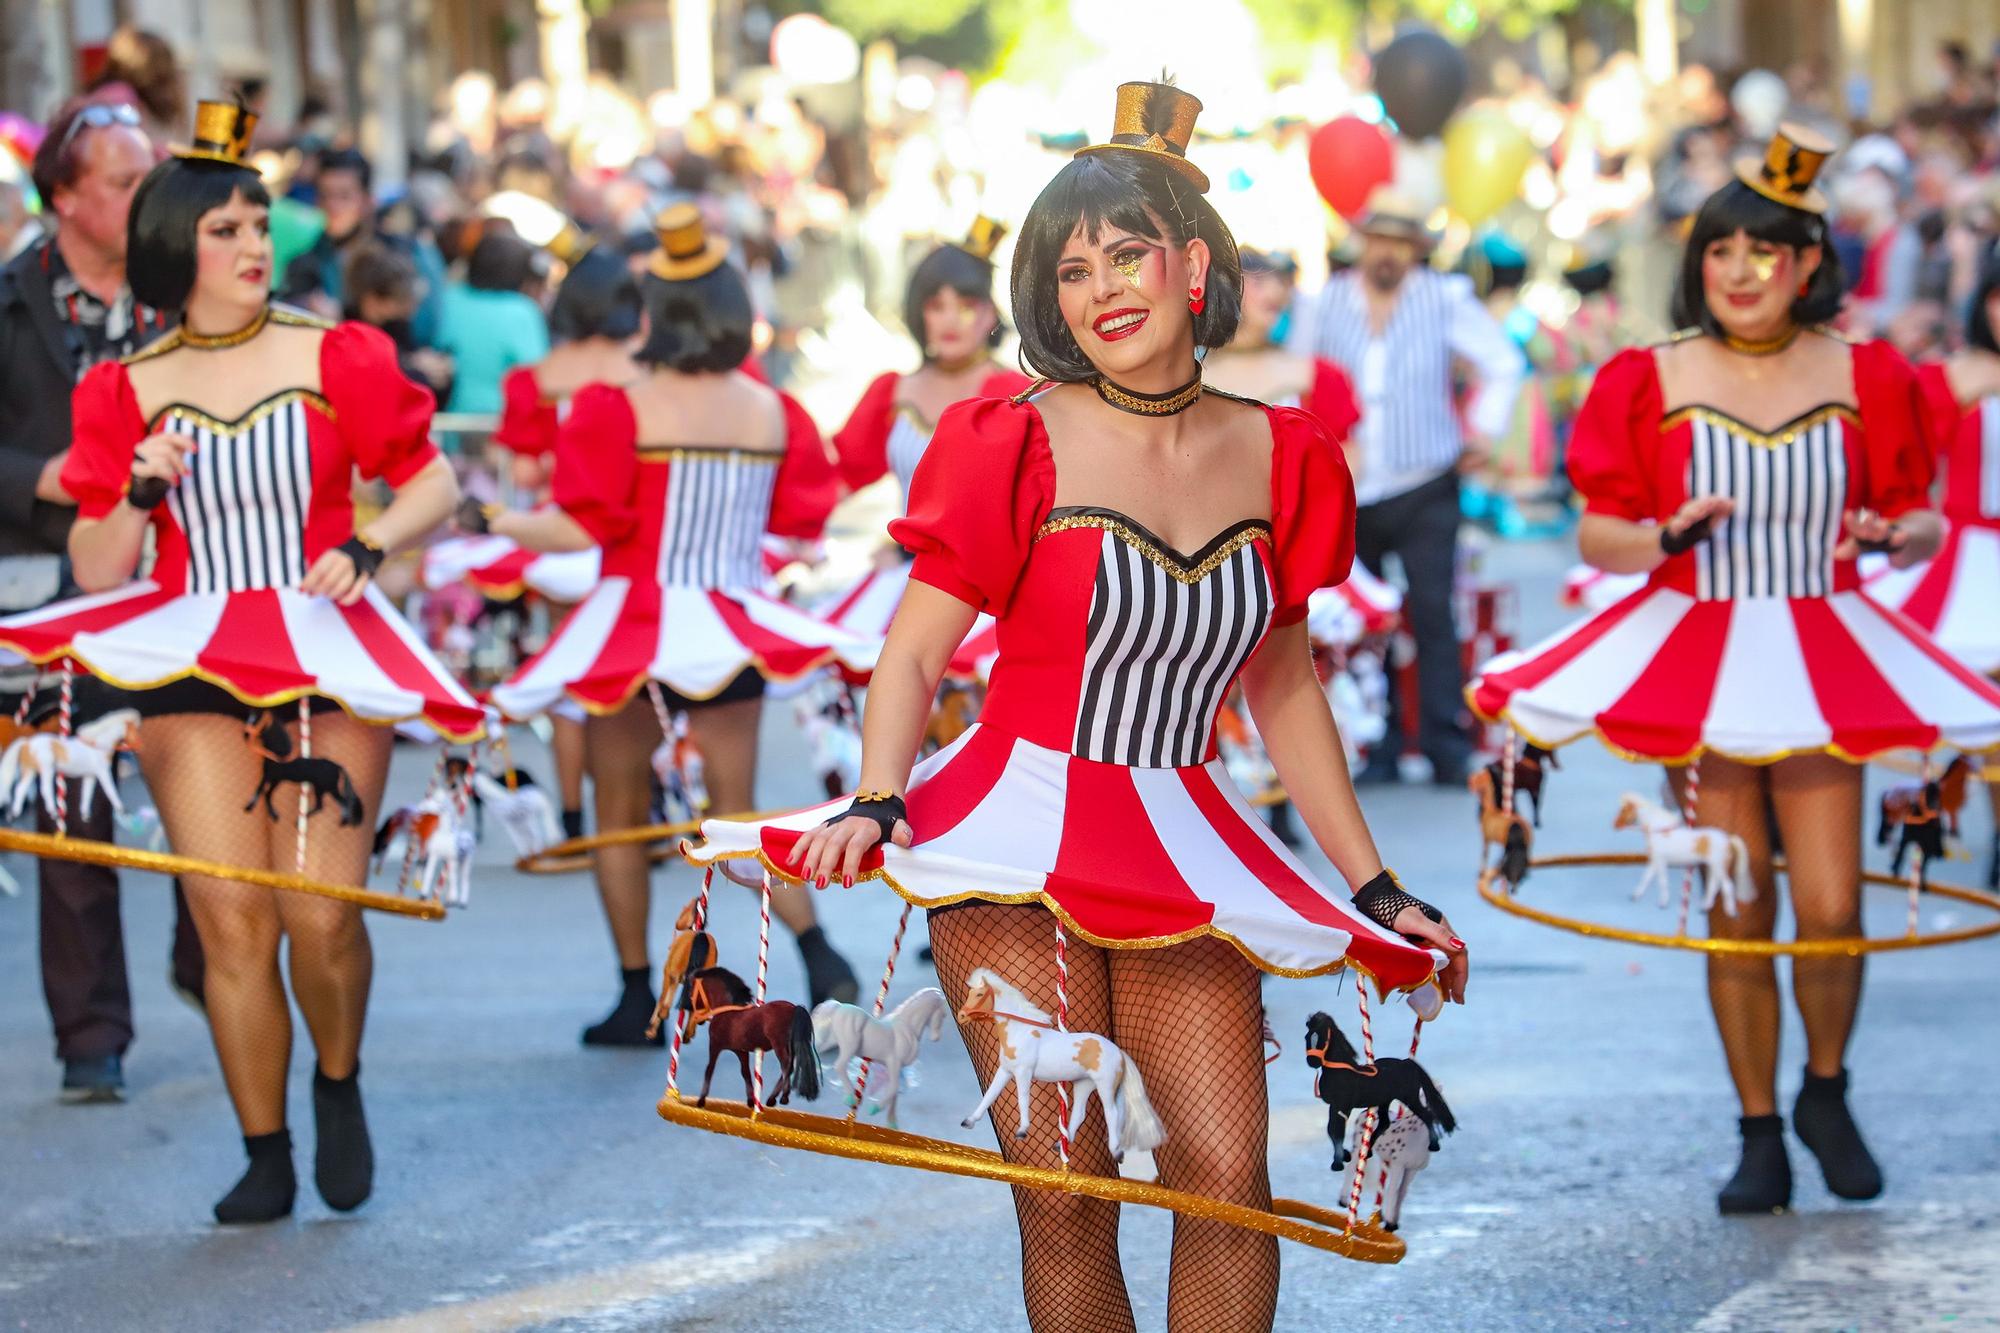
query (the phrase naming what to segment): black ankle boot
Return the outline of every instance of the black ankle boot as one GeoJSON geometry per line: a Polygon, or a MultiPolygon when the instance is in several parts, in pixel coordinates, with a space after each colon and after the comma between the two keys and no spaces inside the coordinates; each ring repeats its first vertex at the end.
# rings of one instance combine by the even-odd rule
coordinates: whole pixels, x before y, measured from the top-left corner
{"type": "Polygon", "coordinates": [[[1782,1118],[1776,1115],[1739,1118],[1743,1144],[1738,1169],[1717,1197],[1720,1212],[1725,1215],[1745,1215],[1783,1212],[1789,1209],[1792,1187],[1791,1171],[1784,1143],[1782,1118]]]}
{"type": "Polygon", "coordinates": [[[291,1155],[291,1140],[288,1129],[256,1136],[245,1136],[243,1140],[249,1159],[248,1169],[228,1194],[213,1207],[218,1223],[228,1224],[268,1222],[291,1214],[296,1192],[296,1178],[291,1155]]]}
{"type": "Polygon", "coordinates": [[[822,928],[816,925],[797,935],[797,943],[806,965],[811,1005],[815,1006],[829,998],[846,1003],[855,1003],[859,997],[858,981],[847,962],[827,941],[822,928]]]}
{"type": "Polygon", "coordinates": [[[358,1066],[344,1079],[331,1079],[316,1067],[313,1080],[313,1102],[316,1128],[315,1181],[322,1199],[336,1211],[350,1211],[365,1201],[371,1193],[374,1159],[359,1089],[358,1066]]]}
{"type": "Polygon", "coordinates": [[[1819,1161],[1828,1189],[1840,1198],[1852,1200],[1875,1199],[1883,1190],[1883,1178],[1879,1167],[1863,1140],[1846,1104],[1847,1070],[1829,1079],[1807,1073],[1794,1109],[1794,1132],[1819,1161]]]}
{"type": "Polygon", "coordinates": [[[650,982],[651,968],[642,967],[621,969],[622,993],[617,1005],[604,1019],[582,1031],[582,1043],[588,1046],[659,1046],[665,1044],[665,1026],[655,1037],[649,1038],[645,1034],[657,1004],[650,982]]]}
{"type": "Polygon", "coordinates": [[[575,840],[584,836],[584,817],[581,808],[566,808],[561,813],[561,823],[565,840],[575,840]]]}

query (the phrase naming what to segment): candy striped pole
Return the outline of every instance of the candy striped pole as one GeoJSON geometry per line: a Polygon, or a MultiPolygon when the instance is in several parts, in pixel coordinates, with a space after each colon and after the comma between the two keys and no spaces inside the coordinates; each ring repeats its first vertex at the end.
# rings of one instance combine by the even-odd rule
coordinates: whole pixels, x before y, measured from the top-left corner
{"type": "MultiPolygon", "coordinates": [[[[1916,850],[1913,867],[1909,876],[1909,888],[1906,933],[1911,936],[1918,935],[1920,920],[1920,905],[1919,901],[1923,880],[1927,870],[1925,850],[1920,846],[1916,850]]],[[[1923,760],[1920,780],[1919,805],[1927,801],[1929,784],[1934,780],[1934,770],[1930,756],[1926,754],[1923,760]]],[[[1941,823],[1944,815],[1940,809],[1931,815],[1941,823]]]]}
{"type": "MultiPolygon", "coordinates": [[[[1372,1107],[1365,1115],[1357,1141],[1354,1156],[1354,1174],[1349,1200],[1347,1221],[1350,1233],[1357,1226],[1363,1181],[1375,1134],[1376,1112],[1372,1107]]],[[[1367,979],[1363,976],[1357,986],[1364,1065],[1371,1067],[1375,1064],[1367,979]]]]}
{"type": "MultiPolygon", "coordinates": [[[[1058,916],[1055,920],[1057,979],[1057,1011],[1055,1017],[1056,1031],[1067,1032],[1068,976],[1066,945],[1066,933],[1062,920],[1058,916]]],[[[1070,1167],[1072,1143],[1068,1125],[1071,1109],[1068,1084],[1058,1082],[1057,1093],[1060,1115],[1058,1143],[1061,1165],[1066,1172],[1070,1167]]]]}
{"type": "MultiPolygon", "coordinates": [[[[679,1053],[685,1036],[691,1033],[692,1011],[685,1022],[677,1015],[672,1015],[671,1005],[668,1012],[672,1018],[669,1048],[668,1093],[678,1100],[679,1093],[677,1080],[679,1053]]],[[[705,870],[701,890],[697,900],[694,928],[697,933],[704,928],[708,901],[715,869],[711,866],[705,870]]]]}
{"type": "MultiPolygon", "coordinates": [[[[761,877],[760,902],[760,928],[758,966],[755,1002],[760,1005],[766,1001],[768,985],[768,954],[770,930],[772,885],[769,870],[765,869],[761,877]]],[[[753,1052],[753,1113],[760,1113],[764,1107],[764,1083],[761,1051],[753,1052]]]]}
{"type": "MultiPolygon", "coordinates": [[[[904,902],[885,968],[872,1009],[872,1016],[878,1019],[882,1015],[911,912],[911,904],[904,902]]],[[[847,1120],[851,1124],[859,1112],[873,1063],[864,1056],[850,1093],[847,1120]]]]}
{"type": "MultiPolygon", "coordinates": [[[[1699,755],[1687,764],[1684,775],[1683,808],[1684,820],[1690,829],[1698,827],[1700,778],[1699,755]]],[[[1687,933],[1690,917],[1694,875],[1694,866],[1684,866],[1682,892],[1677,935],[1684,937],[1687,933]]]]}
{"type": "Polygon", "coordinates": [[[1510,727],[1505,734],[1503,754],[1501,807],[1508,815],[1516,812],[1516,770],[1518,750],[1518,735],[1510,727]]]}
{"type": "MultiPolygon", "coordinates": [[[[1384,1171],[1378,1178],[1373,1205],[1374,1215],[1379,1216],[1383,1213],[1387,1175],[1384,1171]]],[[[1417,1053],[1425,1020],[1420,1016],[1416,1019],[1409,1050],[1409,1058],[1414,1060],[1417,1053]]],[[[1394,1109],[1391,1118],[1393,1122],[1402,1118],[1408,1111],[1399,1103],[1394,1109]]]]}
{"type": "Polygon", "coordinates": [[[13,720],[17,729],[25,729],[37,692],[37,683],[31,680],[26,687],[21,702],[14,715],[13,720]]]}
{"type": "MultiPolygon", "coordinates": [[[[71,659],[65,655],[61,665],[59,705],[59,735],[67,741],[73,734],[73,665],[71,659]]],[[[55,786],[57,808],[55,822],[57,836],[68,836],[68,785],[66,776],[58,769],[55,786]]]]}

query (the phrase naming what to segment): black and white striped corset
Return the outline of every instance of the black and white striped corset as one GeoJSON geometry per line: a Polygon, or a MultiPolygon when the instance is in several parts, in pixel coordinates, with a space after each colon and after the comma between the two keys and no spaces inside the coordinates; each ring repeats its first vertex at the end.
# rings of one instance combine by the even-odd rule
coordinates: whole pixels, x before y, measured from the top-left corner
{"type": "Polygon", "coordinates": [[[912,411],[900,408],[895,414],[885,446],[887,464],[907,497],[914,472],[928,447],[933,432],[919,421],[912,411]]]}
{"type": "Polygon", "coordinates": [[[757,588],[765,582],[759,544],[768,525],[781,454],[716,448],[678,447],[641,452],[646,461],[665,460],[669,467],[656,574],[662,584],[708,588],[757,588]]]}
{"type": "Polygon", "coordinates": [[[2000,519],[2000,394],[1983,398],[1980,404],[1980,441],[1978,465],[1978,503],[1980,517],[1988,519],[2000,519]]]}
{"type": "Polygon", "coordinates": [[[189,593],[228,592],[296,586],[305,578],[305,528],[313,488],[307,400],[325,403],[310,391],[292,390],[270,397],[234,422],[225,422],[183,405],[172,405],[158,421],[193,437],[196,447],[187,458],[192,472],[169,491],[166,502],[173,519],[187,537],[188,563],[185,587],[189,593]]]}
{"type": "Polygon", "coordinates": [[[1192,556],[1181,555],[1137,523],[1113,510],[1067,507],[1053,512],[1041,532],[1096,526],[1104,532],[1087,626],[1073,754],[1097,761],[1137,767],[1187,766],[1205,761],[1216,716],[1228,686],[1265,633],[1275,609],[1275,590],[1256,543],[1270,541],[1270,527],[1262,521],[1237,522],[1192,556]]]}
{"type": "Polygon", "coordinates": [[[1807,412],[1772,434],[1761,433],[1719,412],[1701,407],[1680,409],[1665,420],[1667,429],[1682,419],[1690,423],[1692,439],[1685,479],[1689,496],[1722,495],[1735,499],[1735,513],[1716,524],[1709,541],[1696,548],[1696,597],[1701,600],[1827,596],[1834,590],[1834,550],[1841,540],[1848,481],[1845,429],[1857,419],[1851,408],[1829,405],[1807,412]]]}

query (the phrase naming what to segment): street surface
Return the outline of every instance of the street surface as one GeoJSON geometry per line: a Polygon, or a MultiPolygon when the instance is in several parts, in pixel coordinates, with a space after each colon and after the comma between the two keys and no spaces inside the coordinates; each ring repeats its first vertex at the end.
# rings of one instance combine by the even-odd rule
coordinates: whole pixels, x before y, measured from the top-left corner
{"type": "MultiPolygon", "coordinates": [[[[129,1101],[116,1107],[62,1107],[39,985],[32,866],[9,858],[29,892],[0,905],[0,1328],[103,1330],[855,1330],[1022,1328],[1010,1200],[1001,1186],[787,1152],[668,1126],[656,1117],[666,1055],[582,1050],[576,1037],[613,999],[615,973],[590,878],[516,875],[497,828],[484,847],[471,907],[442,924],[371,920],[378,963],[363,1079],[379,1163],[375,1198],[354,1216],[332,1215],[310,1188],[309,1046],[296,1042],[292,1110],[302,1181],[295,1217],[260,1229],[219,1230],[208,1213],[244,1160],[203,1023],[166,988],[170,897],[159,879],[130,875],[124,905],[140,1035],[127,1058],[129,1101]]],[[[1795,1141],[1796,1215],[1723,1221],[1712,1196],[1735,1162],[1735,1115],[1694,956],[1588,941],[1498,914],[1473,894],[1476,830],[1467,793],[1410,785],[1364,797],[1383,853],[1413,890],[1445,906],[1473,950],[1471,1002],[1428,1030],[1421,1053],[1463,1126],[1416,1183],[1403,1219],[1408,1260],[1379,1269],[1287,1245],[1280,1329],[2000,1329],[2000,1145],[1992,983],[2000,946],[1987,942],[1874,961],[1853,1061],[1854,1105],[1888,1174],[1888,1194],[1871,1206],[1837,1204],[1795,1141]]],[[[1266,998],[1286,1056],[1270,1070],[1273,1181],[1282,1195],[1334,1200],[1323,1116],[1300,1053],[1304,1015],[1326,1006],[1354,1033],[1352,986],[1326,980],[1270,982],[1266,998]]],[[[1621,792],[1657,782],[1584,743],[1551,776],[1541,851],[1639,849],[1609,826],[1621,792]]],[[[1556,909],[1671,930],[1672,915],[1626,901],[1636,869],[1538,872],[1528,897],[1556,909]]],[[[951,1136],[979,1093],[950,1032],[901,1101],[904,1127],[951,1136]]],[[[829,933],[865,976],[879,968],[897,913],[893,896],[864,888],[821,898],[829,933]]],[[[1132,1208],[1122,1233],[1142,1328],[1163,1326],[1169,1218],[1132,1208]]],[[[1520,581],[1523,629],[1536,634],[1561,621],[1553,590],[1571,547],[1501,547],[1493,572],[1520,581]]],[[[814,795],[787,704],[767,712],[764,803],[804,803],[814,795]]],[[[715,914],[724,953],[746,958],[756,939],[754,896],[725,888],[715,914]]],[[[657,873],[655,959],[697,878],[683,867],[657,873]]],[[[803,998],[800,960],[781,934],[772,950],[772,992],[803,998]]],[[[1385,1054],[1407,1041],[1409,1013],[1399,1004],[1376,1011],[1385,1054]]],[[[1901,930],[1903,899],[1876,890],[1870,930],[1901,930]]],[[[896,976],[896,997],[931,981],[911,941],[896,976]]],[[[1780,1067],[1787,1111],[1803,1056],[1794,1020],[1780,1067]]],[[[415,749],[398,757],[396,789],[414,795],[426,763],[415,749]]],[[[1966,839],[1982,861],[1989,820],[1975,789],[1966,839]]],[[[1929,903],[1925,928],[1972,920],[1974,910],[1929,903]]],[[[1973,883],[1979,863],[1952,862],[1939,877],[1973,883]]],[[[737,1096],[735,1073],[718,1071],[718,1090],[737,1096]]]]}

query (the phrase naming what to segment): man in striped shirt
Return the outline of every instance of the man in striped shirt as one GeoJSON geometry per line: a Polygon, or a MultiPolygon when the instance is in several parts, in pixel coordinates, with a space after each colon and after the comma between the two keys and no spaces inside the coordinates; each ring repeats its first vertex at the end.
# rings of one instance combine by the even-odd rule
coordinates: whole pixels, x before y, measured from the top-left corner
{"type": "MultiPolygon", "coordinates": [[[[1362,412],[1350,453],[1357,491],[1357,555],[1378,576],[1388,555],[1396,555],[1408,587],[1404,610],[1417,647],[1419,742],[1440,785],[1463,785],[1471,744],[1461,697],[1463,681],[1453,602],[1460,473],[1478,466],[1508,422],[1527,368],[1520,353],[1479,302],[1468,278],[1433,271],[1424,261],[1431,241],[1418,208],[1386,186],[1375,193],[1359,226],[1363,247],[1358,265],[1330,280],[1294,329],[1294,349],[1339,363],[1355,385],[1362,412]],[[1474,386],[1461,415],[1453,388],[1459,368],[1469,369],[1474,386]]],[[[1398,747],[1386,743],[1374,753],[1356,781],[1389,782],[1398,779],[1398,747]]],[[[1389,736],[1403,735],[1399,692],[1390,691],[1389,736]]]]}

